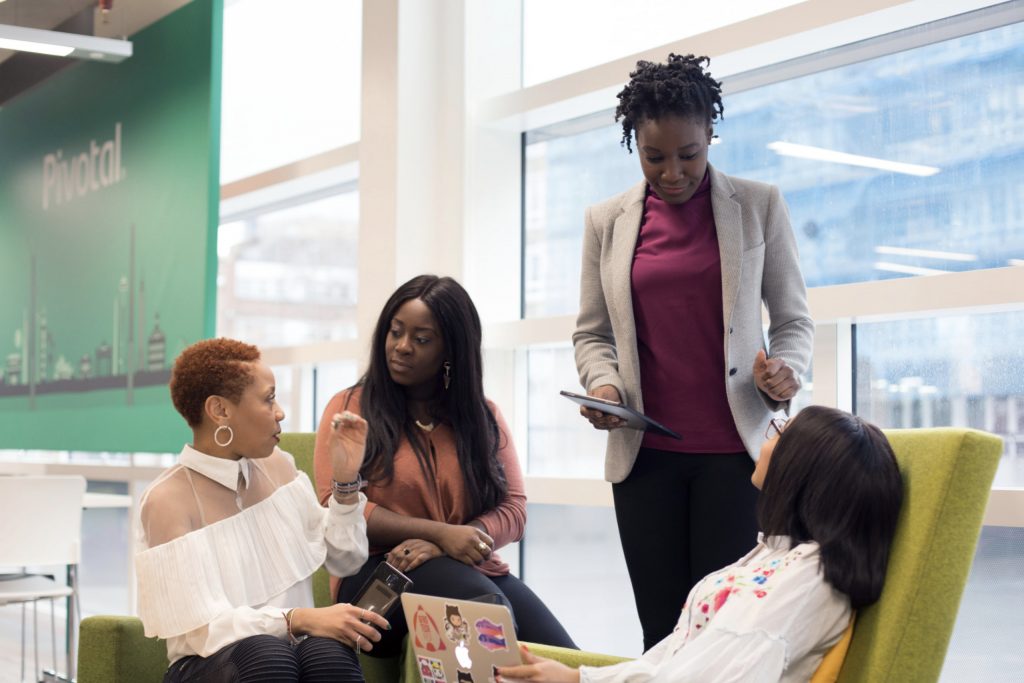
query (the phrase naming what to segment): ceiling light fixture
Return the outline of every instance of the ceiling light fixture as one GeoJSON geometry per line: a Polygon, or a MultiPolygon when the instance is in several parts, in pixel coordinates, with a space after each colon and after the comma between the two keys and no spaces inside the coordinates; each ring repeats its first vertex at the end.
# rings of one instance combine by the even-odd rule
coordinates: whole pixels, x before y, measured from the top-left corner
{"type": "Polygon", "coordinates": [[[808,159],[872,168],[917,176],[930,176],[939,173],[941,169],[937,167],[906,163],[847,153],[811,146],[779,141],[768,143],[767,147],[780,155],[808,159]]]}
{"type": "Polygon", "coordinates": [[[13,50],[112,63],[117,63],[132,55],[132,45],[131,41],[97,37],[86,35],[0,24],[0,48],[13,50]]]}
{"type": "Polygon", "coordinates": [[[886,262],[874,262],[874,268],[878,270],[914,275],[925,276],[944,274],[950,271],[937,269],[920,267],[886,262]]]}
{"type": "Polygon", "coordinates": [[[914,248],[910,248],[890,246],[875,246],[875,252],[881,254],[908,256],[954,261],[969,262],[973,262],[978,260],[978,256],[973,254],[914,248]]]}

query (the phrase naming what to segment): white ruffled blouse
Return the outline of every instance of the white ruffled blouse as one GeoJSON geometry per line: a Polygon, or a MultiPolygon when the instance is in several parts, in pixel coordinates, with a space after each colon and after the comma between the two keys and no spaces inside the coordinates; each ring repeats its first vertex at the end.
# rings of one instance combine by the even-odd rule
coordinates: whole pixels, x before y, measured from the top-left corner
{"type": "Polygon", "coordinates": [[[266,634],[288,638],[284,614],[290,608],[313,607],[312,575],[323,563],[337,577],[356,573],[368,557],[363,494],[355,505],[341,505],[332,499],[327,509],[320,506],[306,473],[296,471],[293,457],[277,448],[268,459],[232,461],[205,455],[186,445],[177,464],[164,472],[143,494],[135,563],[138,582],[138,611],[148,637],[166,638],[170,662],[189,655],[209,656],[227,645],[252,635],[266,634]]]}
{"type": "Polygon", "coordinates": [[[782,536],[763,537],[759,534],[757,547],[739,561],[702,579],[690,592],[674,631],[638,659],[606,667],[580,667],[581,683],[709,683],[792,683],[809,681],[827,651],[837,642],[850,621],[851,609],[848,597],[828,585],[820,568],[819,544],[811,542],[790,548],[790,538],[782,536]]]}

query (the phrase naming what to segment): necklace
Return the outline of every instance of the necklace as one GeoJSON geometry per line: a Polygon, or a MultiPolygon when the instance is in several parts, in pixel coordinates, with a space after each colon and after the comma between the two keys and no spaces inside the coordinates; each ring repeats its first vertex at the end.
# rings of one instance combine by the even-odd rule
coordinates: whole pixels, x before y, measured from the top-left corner
{"type": "Polygon", "coordinates": [[[432,422],[425,424],[421,423],[419,420],[414,420],[417,427],[428,433],[432,432],[436,425],[432,422]]]}

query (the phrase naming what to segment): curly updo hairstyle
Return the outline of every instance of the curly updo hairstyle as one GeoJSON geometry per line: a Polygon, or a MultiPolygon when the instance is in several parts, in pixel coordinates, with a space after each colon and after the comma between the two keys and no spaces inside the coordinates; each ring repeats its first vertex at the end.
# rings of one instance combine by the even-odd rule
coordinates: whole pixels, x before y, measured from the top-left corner
{"type": "Polygon", "coordinates": [[[186,348],[176,359],[171,373],[170,390],[172,401],[177,411],[183,416],[190,427],[196,428],[201,425],[205,402],[209,396],[217,395],[238,403],[244,391],[252,382],[251,363],[260,359],[260,352],[255,346],[227,338],[220,338],[200,341],[186,348]]]}
{"type": "Polygon", "coordinates": [[[694,120],[711,125],[722,117],[724,112],[721,97],[721,83],[713,78],[705,68],[711,62],[707,56],[681,55],[670,53],[666,63],[659,63],[642,60],[637,62],[637,67],[630,75],[630,81],[618,94],[619,103],[615,112],[615,122],[621,121],[623,133],[621,143],[632,153],[632,139],[637,126],[645,121],[671,116],[694,120]]]}

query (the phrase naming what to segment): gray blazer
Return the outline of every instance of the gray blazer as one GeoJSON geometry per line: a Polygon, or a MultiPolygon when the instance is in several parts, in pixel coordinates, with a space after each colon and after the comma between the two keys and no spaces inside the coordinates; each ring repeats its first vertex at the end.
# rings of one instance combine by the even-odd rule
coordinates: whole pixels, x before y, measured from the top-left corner
{"type": "MultiPolygon", "coordinates": [[[[725,382],[728,401],[740,436],[752,458],[757,459],[765,430],[774,411],[788,410],[788,402],[778,403],[756,388],[752,367],[758,350],[766,348],[762,323],[762,301],[769,312],[768,348],[772,357],[780,357],[799,374],[807,370],[812,350],[813,326],[807,305],[805,284],[799,268],[798,251],[784,200],[776,186],[728,176],[709,166],[712,204],[721,258],[724,323],[725,382]]],[[[626,405],[644,411],[631,289],[631,268],[644,207],[646,182],[641,182],[627,191],[587,209],[583,245],[579,315],[573,339],[580,382],[588,391],[603,385],[615,386],[626,405]]],[[[610,431],[606,454],[605,479],[619,483],[629,475],[642,441],[642,431],[623,428],[610,431]]]]}

